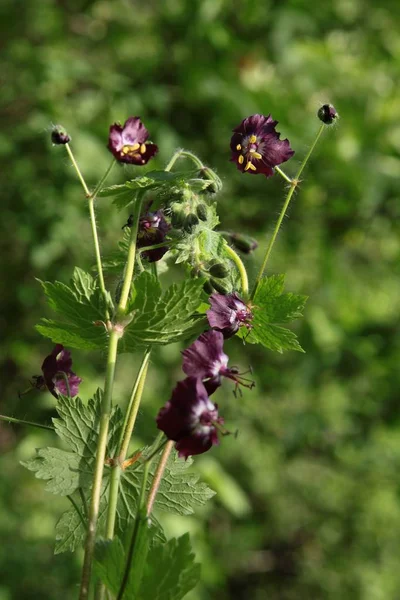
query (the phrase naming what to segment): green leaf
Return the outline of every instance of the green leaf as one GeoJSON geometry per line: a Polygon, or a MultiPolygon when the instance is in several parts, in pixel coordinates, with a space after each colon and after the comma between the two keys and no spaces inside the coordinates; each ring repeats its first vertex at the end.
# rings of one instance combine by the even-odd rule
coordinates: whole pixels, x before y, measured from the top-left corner
{"type": "Polygon", "coordinates": [[[252,328],[249,333],[242,328],[239,332],[240,337],[244,338],[250,343],[259,343],[272,350],[280,352],[284,350],[294,350],[303,352],[295,334],[288,329],[277,325],[281,323],[286,323],[301,317],[307,298],[306,296],[289,293],[283,293],[285,275],[272,275],[261,280],[254,298],[252,328]]]}
{"type": "Polygon", "coordinates": [[[42,479],[48,481],[45,490],[54,494],[65,495],[70,495],[80,487],[88,484],[87,477],[87,473],[84,473],[80,467],[80,458],[76,454],[50,447],[36,450],[37,456],[30,460],[20,463],[29,470],[35,472],[35,478],[42,479]]]}
{"type": "Polygon", "coordinates": [[[74,552],[77,547],[81,546],[85,538],[86,531],[78,514],[73,508],[63,513],[56,525],[56,542],[54,552],[54,554],[59,554],[68,551],[74,552]]]}
{"type": "Polygon", "coordinates": [[[148,553],[146,566],[140,589],[140,600],[181,600],[191,590],[195,588],[200,579],[200,565],[194,562],[194,555],[191,548],[189,534],[186,534],[177,539],[172,539],[163,545],[154,545],[148,553]]]}
{"type": "Polygon", "coordinates": [[[188,280],[180,284],[172,284],[162,296],[161,288],[156,278],[148,272],[142,272],[135,282],[134,297],[129,306],[132,320],[125,329],[124,335],[120,343],[120,352],[130,352],[136,350],[138,346],[146,346],[154,344],[168,344],[189,336],[194,326],[197,326],[197,320],[194,314],[197,308],[201,303],[201,298],[203,283],[201,279],[188,280]]]}
{"type": "MultiPolygon", "coordinates": [[[[215,495],[215,492],[211,489],[203,482],[199,482],[199,474],[187,471],[194,461],[190,458],[186,460],[178,457],[176,450],[173,450],[167,462],[163,477],[159,487],[154,506],[157,509],[179,515],[190,515],[194,513],[196,507],[204,505],[207,501],[215,495]]],[[[127,469],[122,474],[122,495],[127,506],[130,506],[139,493],[142,477],[142,465],[132,469],[127,469]]],[[[153,476],[157,467],[157,460],[154,460],[149,470],[153,476]]],[[[145,457],[147,449],[142,452],[145,457]]]]}
{"type": "MultiPolygon", "coordinates": [[[[75,268],[70,287],[60,282],[41,282],[49,305],[53,310],[63,316],[69,322],[42,319],[36,328],[41,334],[57,343],[61,343],[76,348],[91,349],[106,348],[108,337],[102,322],[105,318],[106,307],[103,295],[93,277],[79,268],[75,268]]],[[[108,308],[112,308],[112,300],[108,293],[107,299],[108,308]]]]}
{"type": "MultiPolygon", "coordinates": [[[[192,589],[196,586],[200,578],[200,565],[194,562],[194,556],[190,543],[189,535],[186,534],[177,539],[172,539],[163,544],[154,544],[150,547],[144,569],[144,574],[137,595],[136,590],[138,583],[135,579],[135,570],[133,564],[130,574],[124,596],[127,600],[135,598],[142,600],[180,600],[192,589]]],[[[94,567],[95,573],[113,595],[117,595],[119,590],[125,569],[127,552],[127,544],[123,544],[120,538],[116,536],[112,541],[108,540],[101,541],[96,544],[94,567]]],[[[151,543],[152,529],[148,527],[147,534],[151,543]]]]}

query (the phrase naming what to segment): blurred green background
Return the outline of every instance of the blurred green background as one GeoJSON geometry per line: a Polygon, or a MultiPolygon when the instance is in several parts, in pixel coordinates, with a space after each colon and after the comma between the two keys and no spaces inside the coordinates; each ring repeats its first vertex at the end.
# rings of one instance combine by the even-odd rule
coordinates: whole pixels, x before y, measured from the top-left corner
{"type": "MultiPolygon", "coordinates": [[[[397,600],[400,596],[400,369],[400,272],[400,94],[400,4],[396,1],[341,0],[313,4],[305,0],[173,0],[140,2],[123,0],[1,0],[0,115],[1,204],[0,413],[48,423],[55,410],[51,394],[31,393],[18,399],[52,345],[33,330],[40,315],[51,316],[35,278],[69,280],[74,264],[88,269],[94,262],[87,207],[63,147],[52,147],[49,136],[50,123],[62,123],[72,135],[72,145],[88,182],[93,186],[112,158],[105,147],[110,123],[140,114],[161,150],[151,167],[163,167],[176,147],[191,149],[218,171],[225,184],[218,202],[223,229],[243,230],[260,240],[260,249],[246,262],[253,277],[282,202],[285,186],[280,178],[243,177],[229,161],[230,130],[251,113],[271,113],[297,153],[284,169],[292,176],[319,128],[316,112],[321,103],[332,102],[341,115],[339,124],[327,130],[310,162],[269,264],[270,273],[287,272],[287,291],[310,295],[304,319],[294,327],[307,354],[276,354],[232,340],[227,348],[232,364],[253,365],[257,388],[235,400],[227,383],[218,396],[228,427],[241,431],[237,441],[230,437],[194,464],[218,494],[197,516],[178,519],[160,515],[168,536],[190,531],[198,558],[203,564],[202,582],[188,600],[306,600],[397,600]]],[[[18,464],[33,455],[35,447],[54,444],[53,434],[0,423],[0,600],[76,598],[81,556],[53,555],[54,525],[69,501],[43,492],[44,485],[18,464]]],[[[141,442],[152,440],[154,415],[181,374],[178,345],[155,352],[138,428],[141,442]]],[[[104,356],[75,351],[74,368],[84,379],[82,394],[86,400],[103,381],[104,356]]],[[[113,212],[109,199],[98,201],[98,219],[104,250],[114,248],[127,215],[113,212]]],[[[115,401],[124,404],[140,357],[124,356],[118,371],[115,401]]],[[[115,168],[110,181],[122,182],[132,169],[115,168]]]]}

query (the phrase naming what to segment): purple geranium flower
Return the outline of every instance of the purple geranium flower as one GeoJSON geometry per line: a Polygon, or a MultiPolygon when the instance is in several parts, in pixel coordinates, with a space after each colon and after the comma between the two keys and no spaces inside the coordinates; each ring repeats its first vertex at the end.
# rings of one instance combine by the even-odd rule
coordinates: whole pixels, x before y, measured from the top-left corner
{"type": "Polygon", "coordinates": [[[188,348],[182,352],[183,358],[183,363],[182,368],[186,375],[196,377],[202,380],[209,396],[221,385],[222,376],[234,380],[237,386],[242,385],[251,389],[255,383],[242,377],[237,368],[228,368],[228,362],[229,358],[223,351],[224,338],[222,332],[211,330],[200,335],[198,339],[188,348]]]}
{"type": "Polygon", "coordinates": [[[35,377],[35,387],[42,390],[48,389],[55,398],[58,398],[58,392],[64,395],[68,395],[66,380],[67,378],[70,395],[72,397],[77,396],[79,389],[79,385],[82,379],[72,372],[72,364],[71,353],[65,350],[61,344],[57,344],[54,348],[50,355],[45,358],[41,368],[44,375],[35,377]]]}
{"type": "Polygon", "coordinates": [[[267,178],[274,174],[273,168],[286,161],[292,157],[294,153],[290,146],[289,140],[280,140],[280,134],[274,129],[279,121],[274,121],[270,115],[266,116],[258,114],[255,114],[243,120],[241,124],[233,130],[234,134],[231,139],[232,161],[236,163],[238,169],[243,172],[247,172],[251,174],[256,174],[263,173],[267,178]]]}
{"type": "MultiPolygon", "coordinates": [[[[155,212],[149,212],[140,217],[137,240],[137,247],[142,248],[163,243],[170,227],[166,221],[162,209],[155,212]]],[[[168,246],[163,246],[161,247],[143,252],[143,256],[147,258],[151,262],[159,261],[168,250],[168,246]]]]}
{"type": "Polygon", "coordinates": [[[252,326],[249,321],[253,319],[253,314],[249,308],[239,296],[236,292],[225,295],[214,293],[209,297],[211,307],[207,312],[207,318],[211,327],[222,332],[225,338],[229,338],[237,332],[241,326],[246,326],[249,330],[252,326]]]}
{"type": "Polygon", "coordinates": [[[157,145],[147,142],[149,134],[139,117],[130,117],[123,126],[119,122],[110,126],[108,148],[119,162],[127,163],[141,166],[145,164],[157,153],[158,149],[157,145]]]}
{"type": "Polygon", "coordinates": [[[172,393],[171,399],[167,403],[159,412],[157,418],[157,427],[166,434],[169,439],[176,442],[175,446],[180,456],[187,458],[188,456],[204,453],[214,445],[219,444],[218,435],[219,426],[223,424],[223,419],[218,416],[218,407],[211,402],[202,381],[195,377],[188,377],[184,380],[179,382],[172,393]]]}

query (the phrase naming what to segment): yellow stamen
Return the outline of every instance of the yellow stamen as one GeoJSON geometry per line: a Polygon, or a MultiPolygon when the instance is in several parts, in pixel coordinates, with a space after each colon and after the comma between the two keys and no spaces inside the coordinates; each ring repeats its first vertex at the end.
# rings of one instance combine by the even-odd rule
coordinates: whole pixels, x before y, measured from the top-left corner
{"type": "Polygon", "coordinates": [[[138,148],[139,150],[140,144],[137,143],[135,144],[131,146],[130,145],[130,150],[133,152],[137,150],[138,148]]]}
{"type": "Polygon", "coordinates": [[[246,171],[250,169],[253,166],[251,162],[250,161],[248,162],[247,163],[244,170],[246,171]]]}
{"type": "Polygon", "coordinates": [[[243,154],[242,156],[241,154],[238,158],[238,162],[239,164],[243,164],[244,160],[243,154]]]}
{"type": "Polygon", "coordinates": [[[140,145],[140,153],[143,154],[146,152],[146,146],[144,143],[140,145]]]}
{"type": "Polygon", "coordinates": [[[238,151],[240,151],[242,147],[241,148],[241,144],[237,144],[236,149],[238,151]]]}
{"type": "Polygon", "coordinates": [[[254,158],[258,159],[262,159],[262,155],[258,152],[254,152],[253,155],[254,158]]]}
{"type": "Polygon", "coordinates": [[[255,165],[251,163],[249,163],[250,167],[251,170],[256,171],[257,169],[255,165]]]}
{"type": "Polygon", "coordinates": [[[257,138],[254,134],[252,135],[251,136],[249,141],[251,142],[249,143],[256,143],[257,139],[257,138]]]}

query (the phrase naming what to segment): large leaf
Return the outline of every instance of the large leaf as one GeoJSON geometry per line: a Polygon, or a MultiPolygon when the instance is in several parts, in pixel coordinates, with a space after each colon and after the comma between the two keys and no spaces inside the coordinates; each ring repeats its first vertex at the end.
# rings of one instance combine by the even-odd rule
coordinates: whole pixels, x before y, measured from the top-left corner
{"type": "MultiPolygon", "coordinates": [[[[36,328],[41,334],[51,339],[56,343],[61,343],[70,347],[88,349],[105,348],[107,343],[107,334],[102,323],[105,319],[106,310],[107,306],[104,297],[92,276],[78,268],[75,268],[70,287],[60,282],[41,282],[49,305],[52,309],[63,317],[65,321],[42,319],[36,328]]],[[[110,309],[112,305],[111,296],[107,295],[107,304],[110,309]]]]}
{"type": "Polygon", "coordinates": [[[188,280],[180,284],[172,284],[163,295],[158,280],[148,272],[144,272],[135,280],[134,297],[129,306],[132,320],[125,329],[124,335],[120,343],[120,351],[127,352],[133,351],[139,346],[146,346],[154,344],[168,344],[189,336],[198,322],[198,318],[193,314],[200,305],[203,283],[201,279],[188,280]]]}

